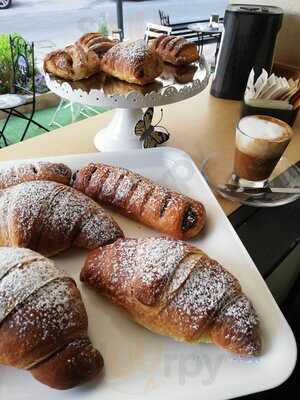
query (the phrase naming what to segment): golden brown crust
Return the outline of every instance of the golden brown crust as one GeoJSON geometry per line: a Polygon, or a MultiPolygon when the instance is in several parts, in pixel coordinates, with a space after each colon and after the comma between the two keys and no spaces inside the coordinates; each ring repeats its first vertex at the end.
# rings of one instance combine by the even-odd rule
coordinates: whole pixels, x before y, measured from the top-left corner
{"type": "Polygon", "coordinates": [[[42,383],[56,389],[65,390],[81,385],[97,377],[103,369],[104,363],[101,355],[92,345],[87,337],[80,338],[68,343],[66,347],[54,355],[37,366],[33,367],[30,371],[33,376],[42,383]]]}
{"type": "Polygon", "coordinates": [[[73,184],[74,188],[84,193],[99,202],[115,207],[124,214],[138,221],[173,237],[177,239],[188,239],[194,237],[199,234],[204,227],[206,218],[205,208],[201,203],[186,196],[175,192],[156,184],[145,178],[126,169],[100,164],[91,164],[79,171],[73,184]]]}
{"type": "Polygon", "coordinates": [[[88,78],[99,72],[99,59],[95,52],[91,50],[86,52],[83,47],[78,43],[68,46],[63,50],[54,51],[47,55],[44,60],[44,71],[52,74],[60,78],[68,80],[75,81],[88,78]]]}
{"type": "Polygon", "coordinates": [[[177,66],[165,63],[163,72],[162,77],[167,80],[176,80],[174,81],[181,84],[185,84],[193,81],[195,73],[197,72],[197,66],[194,64],[190,64],[179,66],[177,66]]]}
{"type": "Polygon", "coordinates": [[[9,167],[5,169],[0,170],[0,190],[25,182],[39,180],[54,181],[65,185],[69,185],[71,180],[72,172],[69,167],[64,164],[60,163],[40,162],[36,162],[32,163],[25,163],[20,165],[9,167]]]}
{"type": "Polygon", "coordinates": [[[0,193],[0,245],[24,247],[37,251],[45,255],[54,255],[73,246],[92,250],[106,243],[111,243],[124,234],[112,218],[95,202],[81,193],[67,186],[49,181],[35,181],[20,184],[4,190],[0,193]]]}
{"type": "Polygon", "coordinates": [[[125,311],[137,322],[156,333],[172,337],[176,340],[194,343],[211,341],[224,348],[243,355],[258,355],[261,350],[260,332],[258,319],[251,303],[243,293],[237,280],[217,262],[211,259],[200,250],[184,242],[163,238],[146,238],[144,239],[120,239],[113,244],[91,252],[88,257],[81,273],[81,280],[107,297],[125,311]]]}
{"type": "Polygon", "coordinates": [[[111,48],[116,45],[116,42],[111,40],[99,33],[87,33],[81,37],[78,41],[62,50],[57,50],[50,53],[44,58],[44,70],[60,78],[73,81],[77,81],[88,78],[100,72],[100,61],[104,54],[111,48]]]}
{"type": "Polygon", "coordinates": [[[198,60],[199,58],[197,47],[194,43],[187,41],[184,37],[179,37],[166,35],[162,35],[156,39],[152,41],[151,45],[159,55],[164,62],[167,62],[177,66],[189,64],[198,60]]]}
{"type": "Polygon", "coordinates": [[[79,44],[83,47],[85,51],[94,51],[100,59],[110,48],[111,48],[117,44],[117,42],[106,37],[101,34],[101,33],[96,32],[94,33],[87,33],[81,37],[78,41],[79,44]]]}
{"type": "Polygon", "coordinates": [[[107,76],[103,85],[104,93],[109,96],[118,94],[121,95],[126,95],[131,92],[136,92],[140,93],[144,95],[153,91],[159,91],[163,86],[160,81],[156,80],[152,83],[143,86],[127,82],[107,76]]]}
{"type": "Polygon", "coordinates": [[[29,370],[38,379],[44,383],[57,389],[65,389],[73,387],[93,378],[103,369],[103,361],[99,352],[92,347],[87,335],[88,321],[86,311],[79,292],[74,281],[57,270],[53,262],[28,249],[0,247],[0,363],[17,368],[29,370]]]}
{"type": "Polygon", "coordinates": [[[146,43],[142,40],[128,43],[123,42],[118,44],[109,50],[104,56],[101,61],[101,69],[106,73],[126,82],[143,85],[153,82],[162,72],[162,63],[155,51],[148,47],[146,43]]]}

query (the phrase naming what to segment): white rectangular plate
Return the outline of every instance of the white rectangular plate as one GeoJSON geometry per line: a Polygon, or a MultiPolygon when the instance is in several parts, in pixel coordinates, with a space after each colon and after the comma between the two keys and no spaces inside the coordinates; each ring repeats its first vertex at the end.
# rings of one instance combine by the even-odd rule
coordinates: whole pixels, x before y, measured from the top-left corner
{"type": "MultiPolygon", "coordinates": [[[[79,274],[85,258],[85,252],[74,250],[68,251],[55,258],[58,266],[68,272],[77,282],[82,294],[89,315],[89,332],[93,343],[103,354],[105,362],[105,373],[103,377],[85,386],[64,392],[55,391],[37,382],[27,372],[0,366],[0,399],[11,400],[74,400],[117,400],[134,399],[165,400],[169,395],[173,400],[220,399],[227,399],[272,388],[286,380],[294,368],[297,352],[294,336],[261,276],[201,174],[189,156],[183,152],[172,148],[161,148],[153,150],[90,154],[48,158],[49,161],[66,162],[74,171],[92,161],[122,166],[130,169],[203,202],[207,210],[208,220],[205,232],[192,242],[220,262],[239,279],[244,291],[253,302],[261,321],[263,344],[263,354],[259,358],[243,359],[209,344],[193,345],[178,343],[166,337],[156,335],[130,321],[121,311],[84,286],[79,280],[79,274]]],[[[112,213],[128,237],[139,237],[159,234],[118,214],[112,213]]],[[[0,167],[9,165],[13,163],[1,163],[0,167]]]]}

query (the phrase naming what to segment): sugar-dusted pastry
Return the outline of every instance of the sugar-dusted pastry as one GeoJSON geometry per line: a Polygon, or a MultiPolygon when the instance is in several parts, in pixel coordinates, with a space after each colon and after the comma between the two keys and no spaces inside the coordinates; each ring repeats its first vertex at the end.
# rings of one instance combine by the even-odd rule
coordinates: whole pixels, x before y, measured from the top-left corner
{"type": "Polygon", "coordinates": [[[122,231],[113,219],[103,210],[101,206],[83,194],[70,187],[55,182],[45,181],[33,181],[19,184],[0,191],[0,246],[13,246],[30,248],[48,256],[56,254],[73,246],[90,250],[112,242],[123,235],[122,231]]]}
{"type": "Polygon", "coordinates": [[[198,60],[199,56],[197,47],[195,43],[188,41],[185,38],[181,37],[165,35],[161,35],[156,39],[151,42],[151,46],[159,55],[164,62],[167,62],[177,66],[189,64],[198,60]]]}
{"type": "Polygon", "coordinates": [[[99,352],[92,345],[87,333],[88,323],[87,314],[79,292],[74,281],[56,268],[54,262],[28,249],[8,247],[0,247],[0,364],[27,370],[39,381],[56,389],[68,389],[94,379],[103,369],[103,360],[99,352]]]}
{"type": "Polygon", "coordinates": [[[185,242],[161,238],[129,239],[120,239],[111,245],[106,246],[94,251],[89,254],[81,273],[81,280],[120,307],[135,321],[156,333],[172,337],[176,340],[192,343],[211,342],[227,350],[243,355],[254,356],[260,354],[261,346],[259,323],[256,313],[250,301],[243,292],[237,279],[220,265],[217,261],[211,259],[199,249],[185,242]]]}
{"type": "Polygon", "coordinates": [[[101,61],[101,69],[107,74],[127,82],[143,85],[153,82],[161,73],[163,68],[160,58],[156,52],[152,49],[142,40],[140,40],[133,42],[122,42],[111,48],[104,56],[101,61]]]}
{"type": "Polygon", "coordinates": [[[88,78],[100,72],[100,60],[106,52],[108,50],[116,44],[116,42],[104,36],[100,33],[87,33],[81,37],[78,41],[62,50],[57,50],[52,52],[45,57],[44,64],[44,70],[54,75],[67,80],[76,81],[88,78]]]}
{"type": "Polygon", "coordinates": [[[0,169],[0,190],[28,181],[42,180],[53,181],[67,185],[69,185],[71,179],[72,173],[69,167],[64,164],[60,163],[42,162],[29,162],[21,164],[12,166],[4,169],[0,169]]]}
{"type": "Polygon", "coordinates": [[[99,59],[97,55],[94,51],[85,51],[83,47],[80,44],[76,43],[69,46],[62,50],[56,50],[45,56],[44,63],[44,71],[52,74],[60,78],[72,81],[76,81],[88,78],[99,72],[99,59]]]}
{"type": "Polygon", "coordinates": [[[73,183],[73,187],[101,203],[115,207],[122,213],[140,222],[177,239],[187,239],[192,238],[199,234],[205,225],[206,217],[205,207],[201,203],[186,196],[154,183],[148,179],[126,169],[98,163],[98,164],[91,163],[78,172],[73,183]]]}

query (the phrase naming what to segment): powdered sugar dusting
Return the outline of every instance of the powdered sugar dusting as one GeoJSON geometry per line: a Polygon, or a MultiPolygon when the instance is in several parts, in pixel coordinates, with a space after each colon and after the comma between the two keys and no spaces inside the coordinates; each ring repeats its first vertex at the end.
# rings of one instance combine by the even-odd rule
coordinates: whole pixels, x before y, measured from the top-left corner
{"type": "Polygon", "coordinates": [[[213,318],[216,314],[232,297],[236,292],[240,291],[240,287],[236,279],[230,273],[225,270],[215,261],[210,259],[206,256],[201,256],[197,268],[194,268],[184,285],[170,304],[171,307],[175,307],[179,315],[183,315],[182,323],[188,315],[192,328],[196,331],[200,330],[204,318],[206,323],[213,318]]]}
{"type": "Polygon", "coordinates": [[[123,42],[115,46],[106,53],[109,60],[110,53],[115,55],[113,57],[117,59],[122,59],[126,63],[128,62],[129,66],[137,62],[143,61],[148,50],[149,52],[147,45],[144,40],[137,40],[137,41],[126,43],[123,42]]]}
{"type": "Polygon", "coordinates": [[[10,269],[24,262],[29,262],[35,260],[42,259],[43,257],[37,253],[34,252],[28,249],[21,248],[5,247],[0,247],[0,280],[8,273],[10,269]]]}
{"type": "Polygon", "coordinates": [[[84,195],[69,187],[55,182],[43,181],[36,181],[32,182],[26,182],[3,191],[0,196],[0,213],[2,229],[7,238],[2,238],[2,244],[29,247],[44,252],[45,247],[50,249],[50,255],[72,246],[73,242],[82,247],[93,248],[113,241],[122,234],[121,230],[109,215],[95,202],[84,195]],[[10,223],[12,218],[14,224],[10,223]]]}
{"type": "Polygon", "coordinates": [[[39,259],[25,264],[20,263],[14,268],[10,270],[8,274],[4,276],[0,282],[0,322],[2,322],[16,306],[24,301],[37,290],[51,281],[64,275],[57,269],[52,261],[45,259],[39,259]]]}
{"type": "Polygon", "coordinates": [[[130,215],[141,221],[155,228],[159,227],[160,230],[173,236],[179,230],[178,235],[185,234],[188,230],[194,228],[197,223],[201,231],[205,217],[205,211],[203,206],[198,202],[188,197],[164,187],[156,184],[150,180],[128,170],[103,164],[90,164],[79,173],[78,182],[84,182],[80,188],[97,200],[105,202],[123,210],[126,214],[130,215]],[[165,224],[162,222],[165,218],[165,224]],[[186,212],[190,210],[189,214],[186,212]]]}
{"type": "Polygon", "coordinates": [[[123,233],[110,217],[100,210],[90,215],[87,221],[81,228],[81,230],[74,243],[77,247],[83,247],[91,250],[103,245],[113,242],[119,237],[123,237],[123,233]]]}
{"type": "Polygon", "coordinates": [[[258,318],[255,312],[251,303],[245,295],[240,296],[233,302],[226,307],[221,314],[220,317],[222,319],[230,318],[231,324],[232,329],[240,334],[247,335],[251,334],[254,327],[258,326],[258,318]]]}
{"type": "Polygon", "coordinates": [[[42,162],[25,163],[5,168],[0,170],[0,189],[4,189],[8,187],[16,185],[26,181],[40,180],[51,180],[56,181],[68,184],[71,176],[71,171],[66,165],[62,164],[46,162],[42,162]]]}
{"type": "Polygon", "coordinates": [[[168,282],[180,262],[187,253],[185,242],[176,242],[166,238],[149,238],[139,240],[137,248],[137,254],[136,256],[138,265],[140,266],[137,272],[138,279],[142,282],[150,285],[157,280],[161,280],[168,282]]]}
{"type": "Polygon", "coordinates": [[[168,297],[178,290],[183,284],[189,276],[192,271],[196,266],[198,264],[199,260],[198,256],[192,258],[188,258],[183,260],[181,263],[179,268],[177,268],[173,276],[169,287],[166,293],[166,297],[168,297]]]}
{"type": "Polygon", "coordinates": [[[36,340],[45,341],[57,332],[61,334],[61,332],[65,332],[78,324],[76,320],[80,314],[83,305],[75,303],[72,299],[72,293],[70,290],[70,284],[69,279],[58,279],[49,283],[37,291],[28,298],[25,306],[18,306],[9,322],[10,329],[17,328],[16,331],[20,338],[25,338],[31,331],[35,331],[36,340]]]}
{"type": "Polygon", "coordinates": [[[204,340],[212,340],[224,347],[245,354],[253,355],[258,354],[260,349],[259,322],[252,304],[243,293],[240,285],[237,279],[217,262],[206,255],[200,250],[185,242],[161,237],[157,238],[151,237],[140,239],[121,239],[91,255],[83,271],[82,278],[130,313],[132,317],[154,331],[162,332],[178,339],[193,342],[198,342],[204,340]]]}
{"type": "Polygon", "coordinates": [[[2,192],[4,194],[0,198],[0,213],[4,221],[14,220],[14,224],[8,223],[7,229],[9,233],[6,244],[27,247],[31,241],[32,235],[34,237],[35,229],[39,229],[41,221],[38,220],[43,207],[48,205],[53,194],[57,190],[64,186],[54,182],[38,181],[26,182],[9,188],[2,192]],[[3,215],[3,210],[6,204],[7,211],[7,215],[3,215]]]}

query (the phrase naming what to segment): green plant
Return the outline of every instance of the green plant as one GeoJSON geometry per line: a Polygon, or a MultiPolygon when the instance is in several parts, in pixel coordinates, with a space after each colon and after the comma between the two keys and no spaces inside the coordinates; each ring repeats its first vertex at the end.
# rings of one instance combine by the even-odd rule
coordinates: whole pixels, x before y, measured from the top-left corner
{"type": "MultiPolygon", "coordinates": [[[[4,94],[10,92],[12,88],[12,78],[13,72],[11,54],[9,35],[7,34],[0,34],[0,94],[4,94]]],[[[23,45],[23,41],[21,36],[15,32],[10,35],[14,38],[20,38],[20,42],[17,42],[19,46],[19,51],[20,53],[24,52],[23,45]]],[[[32,75],[32,63],[29,64],[30,71],[32,75]]],[[[30,57],[28,54],[28,56],[30,62],[30,57]]]]}
{"type": "Polygon", "coordinates": [[[5,34],[1,34],[0,37],[0,94],[3,94],[9,92],[11,88],[12,70],[11,58],[11,54],[9,42],[9,36],[5,34]]]}
{"type": "Polygon", "coordinates": [[[105,16],[100,16],[99,22],[98,25],[98,32],[100,33],[104,36],[108,36],[109,32],[108,28],[108,24],[105,16]]]}

